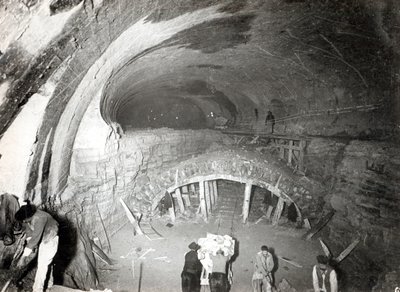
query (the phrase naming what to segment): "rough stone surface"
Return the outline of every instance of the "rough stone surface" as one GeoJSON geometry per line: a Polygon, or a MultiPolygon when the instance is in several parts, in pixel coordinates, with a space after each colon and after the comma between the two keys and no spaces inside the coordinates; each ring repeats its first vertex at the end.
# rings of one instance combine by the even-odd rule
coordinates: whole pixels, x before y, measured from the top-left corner
{"type": "Polygon", "coordinates": [[[400,238],[400,217],[398,211],[400,205],[399,188],[400,163],[399,159],[400,149],[396,144],[381,142],[359,141],[336,142],[332,140],[314,140],[308,149],[308,155],[314,158],[307,164],[307,168],[314,177],[319,176],[329,182],[329,195],[325,197],[326,203],[330,203],[336,212],[330,224],[329,244],[336,245],[335,249],[339,252],[358,237],[361,241],[348,260],[355,269],[362,269],[364,265],[369,265],[369,273],[363,276],[369,279],[375,278],[382,271],[396,268],[398,264],[398,254],[400,238]]]}
{"type": "Polygon", "coordinates": [[[78,209],[95,215],[97,206],[110,225],[118,226],[108,218],[122,218],[114,200],[122,195],[140,210],[149,211],[165,189],[176,184],[176,172],[181,180],[216,171],[273,185],[283,172],[280,188],[302,207],[311,220],[317,220],[322,209],[332,207],[338,212],[328,226],[331,240],[345,245],[358,236],[363,239],[350,258],[357,267],[364,267],[375,275],[394,266],[398,247],[398,163],[399,152],[395,145],[370,140],[398,140],[400,119],[399,87],[400,82],[399,21],[399,1],[382,0],[328,1],[201,1],[181,0],[166,2],[142,0],[134,1],[116,1],[40,0],[18,1],[5,0],[0,3],[1,30],[0,35],[0,143],[18,139],[22,132],[13,130],[43,88],[55,87],[48,97],[41,124],[30,120],[30,133],[19,147],[0,153],[0,166],[9,165],[14,161],[23,170],[15,180],[2,189],[7,192],[28,193],[40,202],[62,205],[65,210],[78,209]],[[276,165],[265,165],[262,161],[246,164],[253,154],[247,154],[233,163],[227,158],[213,165],[205,158],[188,158],[203,153],[209,140],[202,141],[193,133],[192,138],[178,134],[159,138],[144,135],[134,138],[143,140],[132,146],[144,145],[143,149],[131,151],[118,141],[118,122],[124,130],[168,126],[182,129],[224,127],[265,130],[264,121],[268,108],[276,117],[275,131],[280,134],[323,135],[332,139],[314,139],[308,147],[305,176],[299,177],[276,165]],[[64,66],[65,70],[53,85],[51,76],[64,66]],[[326,187],[320,190],[315,180],[324,183],[326,187]],[[50,15],[50,2],[58,13],[50,15]],[[28,182],[20,183],[25,176],[28,182]]]}
{"type": "MultiPolygon", "coordinates": [[[[69,180],[69,191],[63,193],[59,200],[67,210],[71,200],[83,208],[85,214],[97,214],[99,210],[107,224],[113,231],[126,219],[118,199],[123,198],[134,213],[142,213],[146,216],[151,216],[155,207],[167,191],[172,192],[178,187],[204,179],[226,179],[249,183],[281,193],[285,200],[295,202],[303,215],[313,220],[318,219],[323,209],[320,203],[325,192],[321,184],[317,182],[298,175],[294,175],[290,169],[272,156],[256,154],[251,152],[238,149],[223,143],[225,137],[209,131],[204,132],[196,131],[178,131],[174,132],[161,130],[157,132],[138,132],[133,136],[124,137],[120,140],[119,147],[114,153],[101,157],[90,155],[90,149],[76,149],[73,160],[71,176],[69,180]],[[209,149],[210,141],[214,141],[213,151],[209,149]],[[274,189],[280,176],[278,191],[274,189]],[[220,141],[218,148],[215,141],[220,141]]],[[[102,234],[99,224],[99,216],[92,216],[93,225],[98,234],[102,234]]]]}

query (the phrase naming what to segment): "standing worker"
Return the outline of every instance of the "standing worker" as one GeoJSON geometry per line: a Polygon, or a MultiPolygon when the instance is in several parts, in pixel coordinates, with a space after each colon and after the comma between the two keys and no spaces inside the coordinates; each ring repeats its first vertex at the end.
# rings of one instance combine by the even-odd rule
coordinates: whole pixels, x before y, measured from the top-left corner
{"type": "Polygon", "coordinates": [[[213,264],[212,268],[212,272],[210,276],[210,288],[211,292],[225,292],[229,291],[229,288],[227,274],[227,264],[230,258],[230,256],[226,256],[221,248],[216,253],[216,255],[212,255],[210,256],[213,264]]]}
{"type": "Polygon", "coordinates": [[[190,251],[185,254],[185,262],[183,270],[181,274],[181,278],[182,280],[181,284],[182,288],[182,292],[200,292],[200,280],[202,269],[202,265],[198,257],[197,251],[201,247],[193,241],[188,247],[190,248],[190,251]]]}
{"type": "Polygon", "coordinates": [[[337,276],[335,271],[328,263],[329,261],[327,256],[323,255],[318,255],[317,260],[318,264],[313,267],[312,277],[313,279],[313,287],[315,292],[338,292],[338,287],[337,276]]]}
{"type": "Polygon", "coordinates": [[[57,251],[59,238],[58,235],[58,224],[51,215],[41,210],[37,210],[35,206],[31,205],[29,201],[27,201],[27,205],[22,206],[15,214],[15,219],[22,222],[23,228],[26,234],[26,244],[22,256],[17,265],[17,266],[21,266],[31,254],[35,250],[38,248],[38,252],[37,269],[33,286],[32,288],[33,292],[40,292],[44,291],[45,283],[49,267],[50,269],[50,274],[47,287],[50,288],[53,284],[53,274],[52,267],[50,266],[57,251]]]}
{"type": "Polygon", "coordinates": [[[265,126],[268,127],[268,122],[271,123],[271,133],[273,134],[274,132],[275,118],[271,111],[269,110],[268,110],[265,122],[265,126]]]}
{"type": "Polygon", "coordinates": [[[273,281],[272,275],[272,271],[274,267],[274,263],[272,254],[268,250],[267,246],[263,245],[260,252],[257,253],[254,262],[254,271],[252,279],[253,292],[272,292],[272,285],[273,281]]]}

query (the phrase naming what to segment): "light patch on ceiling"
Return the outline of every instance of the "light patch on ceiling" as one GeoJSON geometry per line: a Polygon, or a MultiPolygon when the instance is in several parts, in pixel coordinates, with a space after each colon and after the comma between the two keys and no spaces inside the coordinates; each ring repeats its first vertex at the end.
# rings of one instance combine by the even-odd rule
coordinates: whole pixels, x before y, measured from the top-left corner
{"type": "Polygon", "coordinates": [[[49,7],[51,0],[47,0],[42,3],[37,12],[30,20],[25,27],[21,29],[21,33],[17,38],[22,47],[27,50],[30,54],[35,55],[39,51],[46,47],[51,41],[55,37],[61,33],[65,25],[71,16],[81,8],[83,2],[68,11],[56,14],[51,16],[49,7]]]}
{"type": "Polygon", "coordinates": [[[2,156],[0,160],[0,192],[7,192],[23,198],[24,194],[28,163],[32,154],[32,148],[36,140],[36,134],[38,127],[42,121],[42,117],[48,101],[49,97],[38,94],[34,94],[29,100],[17,117],[13,122],[0,141],[0,152],[2,156]]]}
{"type": "Polygon", "coordinates": [[[11,82],[7,81],[1,84],[0,85],[0,106],[2,105],[5,100],[6,96],[6,93],[10,85],[10,83],[11,82]]]}

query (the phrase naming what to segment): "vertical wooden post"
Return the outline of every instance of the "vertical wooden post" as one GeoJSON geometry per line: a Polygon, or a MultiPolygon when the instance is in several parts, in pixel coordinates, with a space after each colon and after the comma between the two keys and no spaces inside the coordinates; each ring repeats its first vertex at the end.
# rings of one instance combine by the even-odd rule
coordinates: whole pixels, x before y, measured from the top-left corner
{"type": "Polygon", "coordinates": [[[293,140],[291,140],[289,141],[289,145],[288,160],[288,165],[292,165],[291,164],[293,153],[293,140]]]}
{"type": "Polygon", "coordinates": [[[298,163],[298,168],[300,171],[304,171],[304,159],[306,144],[306,140],[300,140],[300,142],[299,149],[300,147],[298,163]]]}
{"type": "Polygon", "coordinates": [[[204,181],[199,181],[199,190],[200,202],[200,206],[201,214],[205,217],[203,218],[207,221],[208,219],[206,206],[205,195],[204,181]]]}
{"type": "Polygon", "coordinates": [[[171,219],[172,222],[175,222],[176,217],[175,212],[174,206],[173,206],[168,209],[169,211],[169,212],[171,219]]]}
{"type": "Polygon", "coordinates": [[[268,219],[269,220],[271,216],[273,208],[271,205],[269,205],[266,213],[266,219],[268,219]]]}
{"type": "Polygon", "coordinates": [[[281,216],[283,210],[284,204],[284,200],[280,197],[277,204],[273,218],[272,223],[273,225],[277,225],[281,216]]]}
{"type": "Polygon", "coordinates": [[[205,181],[204,183],[204,187],[206,203],[207,213],[210,214],[211,212],[211,199],[210,194],[209,181],[205,181]]]}
{"type": "Polygon", "coordinates": [[[181,189],[182,193],[188,193],[188,186],[186,185],[182,186],[181,189]]]}
{"type": "Polygon", "coordinates": [[[214,199],[216,205],[218,202],[218,194],[217,181],[215,180],[211,182],[213,183],[212,184],[214,192],[214,199]]]}
{"type": "Polygon", "coordinates": [[[284,159],[284,156],[285,150],[283,142],[285,141],[281,140],[280,140],[278,145],[280,145],[280,158],[283,159],[284,159]]]}
{"type": "Polygon", "coordinates": [[[196,189],[195,184],[190,184],[189,186],[191,193],[192,191],[194,195],[196,193],[196,189]]]}
{"type": "Polygon", "coordinates": [[[209,181],[208,186],[209,186],[209,190],[210,194],[211,202],[212,209],[214,209],[215,203],[215,197],[214,192],[213,181],[209,181]]]}
{"type": "Polygon", "coordinates": [[[185,206],[183,201],[182,194],[180,188],[177,188],[175,191],[175,196],[176,194],[178,204],[180,209],[181,214],[184,214],[185,210],[185,206]]]}
{"type": "Polygon", "coordinates": [[[250,183],[246,183],[245,190],[243,206],[242,214],[243,218],[243,223],[246,223],[249,213],[250,203],[251,192],[252,188],[252,184],[250,183]]]}

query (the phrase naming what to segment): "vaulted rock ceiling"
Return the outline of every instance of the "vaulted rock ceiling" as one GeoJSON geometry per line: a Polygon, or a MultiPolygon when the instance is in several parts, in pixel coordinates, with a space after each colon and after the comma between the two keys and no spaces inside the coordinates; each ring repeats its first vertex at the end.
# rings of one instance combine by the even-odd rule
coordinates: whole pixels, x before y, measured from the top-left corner
{"type": "MultiPolygon", "coordinates": [[[[391,131],[396,123],[394,94],[396,79],[396,52],[390,44],[395,44],[398,30],[395,23],[398,16],[393,3],[372,4],[361,1],[352,3],[300,1],[204,1],[200,3],[185,1],[161,4],[144,1],[131,4],[127,1],[105,3],[101,1],[85,2],[73,7],[68,6],[80,1],[52,1],[53,13],[48,19],[59,17],[64,19],[65,27],[51,40],[34,39],[36,34],[26,35],[37,23],[26,25],[16,41],[4,50],[2,60],[3,83],[8,82],[7,101],[1,105],[3,131],[21,107],[63,60],[72,58],[68,70],[82,78],[82,73],[108,50],[116,50],[110,54],[120,55],[115,59],[106,57],[103,62],[110,62],[112,73],[106,76],[107,84],[103,93],[102,114],[106,120],[118,122],[125,128],[137,128],[169,126],[175,128],[213,128],[216,122],[212,115],[220,115],[239,126],[256,122],[255,108],[262,117],[269,108],[289,132],[317,135],[321,133],[332,135],[340,134],[354,136],[365,135],[382,136],[384,132],[391,131]],[[121,40],[128,29],[133,30],[129,38],[121,40]],[[37,56],[32,46],[44,49],[37,56]],[[131,52],[125,52],[125,48],[131,48],[131,52]]],[[[46,2],[30,1],[29,12],[20,4],[19,10],[26,17],[46,8],[46,2]]],[[[47,111],[55,120],[67,96],[60,101],[53,100],[58,113],[47,111]]],[[[4,13],[17,11],[10,3],[3,4],[4,13]]],[[[7,41],[12,33],[19,33],[20,27],[10,32],[7,41]]],[[[48,20],[43,18],[44,31],[48,20]]]]}
{"type": "MultiPolygon", "coordinates": [[[[170,128],[183,130],[216,129],[230,129],[245,132],[265,130],[264,121],[268,110],[272,111],[276,119],[276,132],[282,135],[302,135],[398,142],[400,118],[399,86],[400,78],[400,2],[391,0],[366,1],[260,0],[225,1],[209,0],[132,1],[74,0],[5,0],[0,2],[0,191],[17,194],[21,198],[32,193],[49,203],[48,193],[55,199],[67,187],[71,172],[98,180],[106,186],[111,173],[126,172],[134,178],[145,171],[143,164],[145,154],[149,156],[146,167],[160,167],[152,159],[154,149],[169,149],[151,145],[147,154],[141,151],[147,144],[164,144],[170,134],[163,132],[150,143],[142,129],[170,128]],[[110,138],[123,132],[131,134],[123,150],[136,149],[123,160],[140,164],[126,170],[119,159],[112,170],[107,168],[115,149],[124,144],[110,138]],[[78,163],[86,160],[96,165],[86,174],[78,163]],[[99,172],[99,165],[104,167],[104,173],[99,172]]],[[[348,141],[335,143],[326,141],[310,148],[322,161],[313,160],[315,173],[331,164],[334,172],[346,152],[352,165],[364,167],[365,161],[353,163],[352,157],[366,157],[369,153],[358,153],[359,146],[345,150],[348,141]],[[332,150],[337,156],[328,163],[323,155],[332,150]]],[[[203,152],[221,136],[188,132],[173,140],[185,153],[171,154],[183,159],[189,157],[195,150],[203,152]]],[[[394,185],[385,189],[391,194],[395,188],[396,150],[386,157],[385,146],[379,145],[370,148],[380,150],[384,161],[391,161],[389,175],[383,173],[383,181],[394,185]]],[[[344,192],[334,197],[337,209],[344,208],[344,192]]],[[[356,176],[352,182],[364,182],[363,177],[356,176]]],[[[120,181],[115,178],[113,190],[118,189],[120,181]]],[[[321,171],[321,182],[327,178],[326,172],[321,171]]],[[[341,166],[345,174],[348,166],[345,162],[341,166]]],[[[84,192],[88,186],[76,184],[84,192]]],[[[389,211],[390,217],[398,212],[389,211]]],[[[349,225],[347,220],[341,227],[349,225]]]]}

